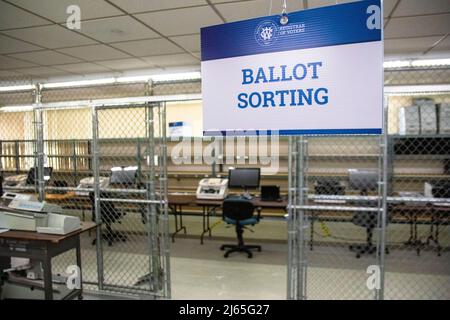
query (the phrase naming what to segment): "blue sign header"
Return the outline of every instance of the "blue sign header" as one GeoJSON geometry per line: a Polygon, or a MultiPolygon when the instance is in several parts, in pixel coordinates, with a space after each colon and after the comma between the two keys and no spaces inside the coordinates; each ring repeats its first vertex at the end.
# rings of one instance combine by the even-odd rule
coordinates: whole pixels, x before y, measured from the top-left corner
{"type": "Polygon", "coordinates": [[[381,0],[366,0],[356,2],[312,9],[289,13],[289,23],[285,25],[280,24],[280,16],[277,15],[207,27],[201,29],[201,45],[202,61],[219,59],[266,53],[331,46],[376,41],[382,41],[381,28],[370,26],[370,16],[377,13],[372,10],[381,10],[381,0]]]}

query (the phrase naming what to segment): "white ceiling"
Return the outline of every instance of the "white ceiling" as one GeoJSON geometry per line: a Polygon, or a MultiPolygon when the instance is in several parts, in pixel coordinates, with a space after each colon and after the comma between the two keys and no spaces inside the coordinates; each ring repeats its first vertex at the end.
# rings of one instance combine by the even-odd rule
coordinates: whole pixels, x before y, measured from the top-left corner
{"type": "MultiPolygon", "coordinates": [[[[151,69],[155,71],[173,67],[187,67],[200,68],[200,42],[199,29],[204,26],[273,14],[281,12],[282,0],[0,0],[0,81],[21,77],[44,78],[67,76],[85,76],[91,74],[121,73],[133,70],[151,69]],[[66,7],[76,3],[81,9],[81,30],[76,31],[65,28],[66,7]]],[[[407,58],[450,57],[450,0],[384,0],[385,28],[385,52],[387,59],[407,58]]],[[[335,4],[337,0],[287,0],[288,12],[303,9],[335,4]]],[[[338,4],[355,0],[338,0],[338,4]]]]}

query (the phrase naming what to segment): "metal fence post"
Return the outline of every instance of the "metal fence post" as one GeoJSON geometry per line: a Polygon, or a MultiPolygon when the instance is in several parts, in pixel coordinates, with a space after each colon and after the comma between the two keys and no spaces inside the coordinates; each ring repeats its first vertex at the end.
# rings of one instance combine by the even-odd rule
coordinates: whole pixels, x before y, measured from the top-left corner
{"type": "Polygon", "coordinates": [[[295,272],[294,263],[295,238],[295,229],[294,225],[295,215],[294,202],[295,192],[295,188],[293,184],[293,175],[291,174],[293,166],[293,156],[295,152],[294,137],[289,136],[288,145],[288,248],[287,271],[287,299],[295,299],[294,272],[295,272]]]}
{"type": "Polygon", "coordinates": [[[384,300],[385,268],[386,240],[387,215],[388,215],[387,209],[388,173],[388,127],[387,123],[388,119],[388,103],[387,98],[384,98],[383,103],[383,136],[382,149],[383,153],[382,184],[382,193],[381,197],[382,201],[381,222],[380,234],[378,252],[378,262],[380,269],[380,287],[377,291],[377,300],[384,300]]]}
{"type": "Polygon", "coordinates": [[[166,120],[166,105],[165,101],[162,105],[162,118],[160,122],[160,127],[162,130],[160,139],[161,143],[161,174],[160,179],[162,179],[163,183],[161,198],[164,202],[162,218],[163,222],[163,235],[165,267],[164,273],[165,279],[165,289],[166,297],[170,299],[171,297],[171,288],[170,265],[170,253],[169,228],[168,205],[168,189],[167,166],[167,143],[166,120]]]}
{"type": "MultiPolygon", "coordinates": [[[[298,260],[297,265],[298,265],[297,276],[297,299],[303,300],[306,299],[306,269],[307,263],[305,255],[305,227],[306,229],[305,220],[305,210],[301,209],[298,212],[297,223],[296,227],[298,231],[297,232],[298,260]]],[[[298,198],[297,203],[302,206],[306,204],[306,189],[307,191],[305,171],[307,152],[307,140],[301,135],[298,140],[298,155],[297,168],[298,198]]]]}
{"type": "MultiPolygon", "coordinates": [[[[149,203],[147,206],[148,236],[149,253],[149,266],[150,272],[148,280],[150,288],[156,293],[160,288],[159,281],[159,265],[158,235],[158,222],[157,218],[156,207],[154,203],[149,203]]],[[[156,200],[155,189],[155,151],[154,122],[154,105],[148,104],[148,109],[146,123],[147,121],[147,144],[148,154],[149,176],[147,180],[147,200],[156,200]]],[[[147,95],[152,85],[150,81],[146,87],[147,95]]]]}
{"type": "Polygon", "coordinates": [[[39,201],[45,201],[45,196],[44,165],[44,148],[43,117],[43,113],[41,101],[41,84],[37,83],[34,90],[34,106],[35,118],[36,140],[36,145],[37,167],[37,171],[36,176],[38,183],[38,196],[39,201]]]}
{"type": "Polygon", "coordinates": [[[98,284],[99,290],[103,290],[104,276],[103,259],[102,236],[100,201],[100,193],[99,170],[99,160],[98,137],[98,112],[95,106],[91,106],[92,122],[92,142],[91,146],[92,162],[92,167],[94,178],[94,205],[95,219],[97,224],[96,233],[96,244],[97,264],[98,284]]]}

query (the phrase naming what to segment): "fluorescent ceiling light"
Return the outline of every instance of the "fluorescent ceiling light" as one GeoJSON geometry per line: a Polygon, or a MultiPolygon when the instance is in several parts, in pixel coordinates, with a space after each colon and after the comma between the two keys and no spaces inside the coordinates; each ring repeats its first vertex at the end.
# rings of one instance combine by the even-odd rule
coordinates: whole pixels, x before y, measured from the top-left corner
{"type": "Polygon", "coordinates": [[[102,79],[84,80],[79,81],[59,82],[51,83],[47,83],[43,84],[43,88],[55,88],[74,87],[78,87],[94,85],[100,85],[111,84],[115,83],[115,78],[106,78],[102,79]]]}
{"type": "Polygon", "coordinates": [[[167,74],[155,75],[151,76],[151,79],[156,82],[175,81],[196,80],[202,79],[201,78],[201,73],[197,71],[197,72],[178,73],[172,74],[167,74]]]}
{"type": "Polygon", "coordinates": [[[437,66],[449,66],[450,64],[450,59],[427,59],[425,60],[413,60],[411,63],[412,66],[415,67],[437,66]]]}
{"type": "Polygon", "coordinates": [[[418,60],[403,60],[389,61],[385,61],[383,65],[385,69],[406,68],[424,67],[445,66],[450,66],[450,59],[420,59],[418,60]]]}
{"type": "Polygon", "coordinates": [[[140,82],[145,82],[147,81],[152,77],[147,75],[145,76],[134,76],[122,77],[116,78],[116,82],[119,83],[123,83],[140,82]]]}
{"type": "Polygon", "coordinates": [[[200,72],[189,72],[187,73],[164,74],[158,75],[130,76],[124,77],[87,80],[66,82],[48,83],[43,84],[43,88],[55,88],[74,87],[96,85],[102,85],[120,83],[147,82],[146,81],[152,80],[156,82],[177,81],[196,80],[201,78],[200,72]]]}
{"type": "Polygon", "coordinates": [[[17,105],[13,106],[8,106],[0,107],[0,112],[23,112],[32,111],[33,109],[33,105],[17,105]]]}
{"type": "Polygon", "coordinates": [[[383,64],[383,65],[385,69],[398,68],[410,67],[411,66],[411,62],[409,61],[385,61],[383,64]]]}
{"type": "Polygon", "coordinates": [[[29,85],[24,85],[8,86],[0,87],[0,92],[6,92],[19,91],[23,91],[32,90],[34,87],[34,85],[28,84],[29,85]]]}

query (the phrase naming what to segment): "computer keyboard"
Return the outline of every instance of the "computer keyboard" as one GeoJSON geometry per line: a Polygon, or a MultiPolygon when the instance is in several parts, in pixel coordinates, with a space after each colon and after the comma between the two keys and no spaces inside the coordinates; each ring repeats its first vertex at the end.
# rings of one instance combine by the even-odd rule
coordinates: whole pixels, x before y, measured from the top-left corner
{"type": "Polygon", "coordinates": [[[318,199],[316,200],[313,201],[317,203],[336,204],[345,204],[346,202],[346,200],[341,200],[325,199],[318,199]]]}

